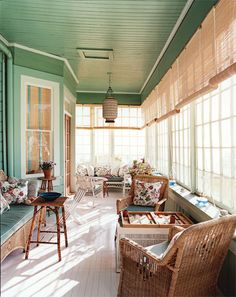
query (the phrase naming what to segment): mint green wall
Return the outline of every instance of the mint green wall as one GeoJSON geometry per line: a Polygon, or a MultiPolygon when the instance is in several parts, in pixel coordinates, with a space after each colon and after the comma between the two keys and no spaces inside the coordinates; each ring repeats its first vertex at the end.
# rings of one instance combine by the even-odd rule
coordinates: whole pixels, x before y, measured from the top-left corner
{"type": "Polygon", "coordinates": [[[64,81],[64,83],[74,96],[76,96],[76,92],[77,84],[63,61],[53,58],[48,57],[44,55],[33,53],[29,51],[25,50],[19,48],[11,47],[11,50],[13,54],[14,64],[15,65],[24,67],[30,69],[39,71],[46,74],[51,74],[63,77],[64,81]]]}
{"type": "MultiPolygon", "coordinates": [[[[77,95],[77,103],[80,104],[99,104],[103,103],[106,93],[86,93],[78,92],[77,95]]],[[[138,94],[114,94],[114,97],[118,100],[118,104],[125,105],[141,105],[141,96],[138,94]]]]}
{"type": "Polygon", "coordinates": [[[28,68],[33,69],[47,73],[64,76],[63,75],[64,66],[64,62],[60,60],[55,59],[42,55],[34,53],[18,48],[12,47],[11,49],[13,54],[14,62],[14,64],[20,66],[28,68]]]}
{"type": "Polygon", "coordinates": [[[17,177],[21,177],[21,127],[22,119],[25,115],[21,113],[21,76],[24,75],[59,83],[60,88],[59,109],[59,119],[60,125],[59,129],[60,141],[60,164],[58,164],[60,167],[60,185],[53,188],[58,191],[63,192],[64,188],[64,116],[64,85],[68,88],[72,94],[72,95],[76,97],[76,92],[77,84],[68,69],[62,61],[38,54],[33,53],[22,49],[11,47],[13,55],[14,67],[13,65],[14,79],[14,109],[13,111],[14,115],[11,129],[13,129],[14,137],[14,145],[12,148],[14,159],[13,175],[17,177]]]}
{"type": "Polygon", "coordinates": [[[2,70],[3,64],[3,54],[0,50],[0,169],[1,169],[5,168],[3,166],[3,68],[2,70]]]}
{"type": "Polygon", "coordinates": [[[67,67],[64,65],[63,73],[64,79],[64,83],[65,85],[69,90],[76,99],[77,93],[76,95],[77,84],[74,79],[72,75],[69,71],[67,67]]]}
{"type": "MultiPolygon", "coordinates": [[[[61,159],[60,168],[60,173],[63,178],[64,164],[64,156],[63,137],[64,133],[63,132],[64,110],[64,86],[63,77],[35,70],[20,66],[14,65],[13,69],[14,73],[14,120],[13,124],[14,138],[14,147],[13,151],[14,157],[14,176],[21,177],[21,135],[22,131],[21,130],[22,116],[24,120],[25,114],[21,114],[21,76],[24,75],[46,80],[59,83],[60,87],[60,96],[59,100],[60,104],[59,110],[60,126],[60,161],[61,159]]],[[[64,179],[62,178],[60,181],[61,185],[58,190],[62,187],[63,191],[63,183],[64,179]]]]}

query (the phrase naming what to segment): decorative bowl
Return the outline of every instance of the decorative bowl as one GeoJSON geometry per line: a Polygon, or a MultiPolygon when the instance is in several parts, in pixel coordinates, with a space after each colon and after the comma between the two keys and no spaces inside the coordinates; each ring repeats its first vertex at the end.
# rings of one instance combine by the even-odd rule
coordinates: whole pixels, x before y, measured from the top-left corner
{"type": "Polygon", "coordinates": [[[45,199],[46,200],[51,201],[55,200],[61,196],[61,193],[55,192],[41,192],[43,193],[39,193],[39,197],[41,197],[45,199]]]}
{"type": "Polygon", "coordinates": [[[204,197],[198,197],[197,200],[199,206],[202,207],[207,205],[208,203],[208,199],[204,197]]]}

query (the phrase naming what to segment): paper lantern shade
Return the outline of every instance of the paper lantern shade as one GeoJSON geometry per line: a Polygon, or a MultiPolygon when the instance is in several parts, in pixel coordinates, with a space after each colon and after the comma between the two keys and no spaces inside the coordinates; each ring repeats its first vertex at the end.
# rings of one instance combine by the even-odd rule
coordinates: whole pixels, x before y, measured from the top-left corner
{"type": "Polygon", "coordinates": [[[107,97],[104,99],[103,106],[103,118],[105,119],[105,123],[114,123],[116,118],[117,118],[118,104],[117,100],[113,97],[107,97]]]}

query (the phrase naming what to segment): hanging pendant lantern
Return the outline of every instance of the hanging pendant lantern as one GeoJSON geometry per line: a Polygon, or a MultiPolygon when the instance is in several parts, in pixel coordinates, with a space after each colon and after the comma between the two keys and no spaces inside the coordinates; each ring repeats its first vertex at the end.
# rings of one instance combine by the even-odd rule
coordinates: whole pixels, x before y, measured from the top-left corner
{"type": "Polygon", "coordinates": [[[111,85],[111,74],[110,72],[108,73],[109,77],[109,87],[107,91],[106,96],[103,103],[103,118],[105,119],[105,123],[114,123],[116,118],[117,118],[118,104],[117,100],[113,97],[113,91],[110,85],[111,85]]]}

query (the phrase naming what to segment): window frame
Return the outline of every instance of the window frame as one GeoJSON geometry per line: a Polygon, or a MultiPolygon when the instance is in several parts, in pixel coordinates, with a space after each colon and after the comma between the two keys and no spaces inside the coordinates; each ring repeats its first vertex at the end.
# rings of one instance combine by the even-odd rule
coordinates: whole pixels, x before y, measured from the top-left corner
{"type": "MultiPolygon", "coordinates": [[[[26,115],[26,90],[28,85],[37,87],[46,88],[51,90],[51,121],[52,141],[52,147],[53,161],[57,164],[54,169],[54,176],[60,176],[60,137],[59,130],[60,124],[59,113],[60,109],[59,102],[60,94],[59,89],[59,83],[51,81],[24,75],[21,76],[21,115],[26,115]]],[[[26,122],[26,117],[21,116],[21,177],[26,178],[35,178],[43,176],[43,173],[26,174],[26,133],[27,129],[26,122]]]]}

